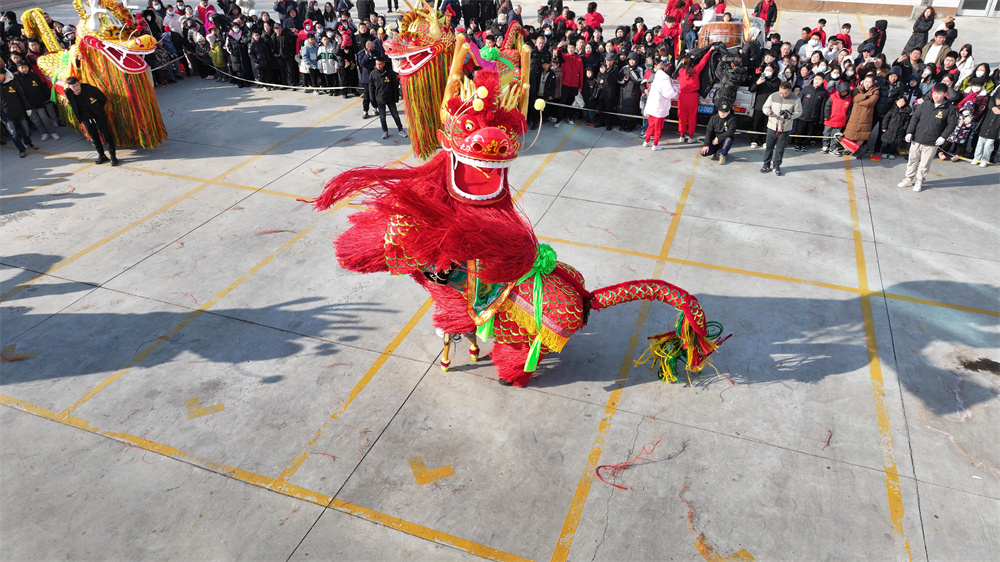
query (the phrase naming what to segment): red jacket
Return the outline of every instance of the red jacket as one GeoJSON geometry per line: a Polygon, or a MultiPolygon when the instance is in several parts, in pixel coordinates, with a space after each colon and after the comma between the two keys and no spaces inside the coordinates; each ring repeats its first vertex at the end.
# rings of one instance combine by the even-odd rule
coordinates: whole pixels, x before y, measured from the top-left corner
{"type": "Polygon", "coordinates": [[[603,15],[598,12],[593,13],[588,13],[584,15],[585,22],[590,28],[595,29],[600,26],[605,22],[603,15]]]}
{"type": "Polygon", "coordinates": [[[699,91],[700,87],[700,74],[706,65],[713,51],[710,49],[705,53],[700,61],[693,68],[693,72],[689,74],[683,70],[678,70],[677,77],[679,84],[679,90],[681,94],[690,93],[695,93],[699,91]]]}
{"type": "Polygon", "coordinates": [[[852,97],[841,98],[839,93],[829,96],[827,103],[830,107],[830,117],[824,121],[824,125],[833,128],[841,128],[846,125],[848,118],[848,109],[851,105],[852,97]]]}
{"type": "Polygon", "coordinates": [[[836,38],[841,40],[844,44],[844,48],[850,51],[852,48],[852,42],[851,38],[849,34],[840,33],[834,36],[836,38]]]}
{"type": "Polygon", "coordinates": [[[826,46],[827,42],[827,37],[826,32],[822,29],[817,27],[811,30],[810,35],[819,33],[820,37],[821,46],[826,46]]]}
{"type": "Polygon", "coordinates": [[[669,27],[665,26],[661,28],[661,41],[666,38],[671,37],[673,38],[674,52],[675,50],[674,57],[678,56],[680,51],[680,30],[681,32],[680,24],[677,24],[673,27],[669,27]]]}
{"type": "Polygon", "coordinates": [[[562,55],[562,77],[561,84],[566,87],[579,88],[582,86],[584,69],[582,59],[577,55],[571,55],[564,53],[562,55]]]}

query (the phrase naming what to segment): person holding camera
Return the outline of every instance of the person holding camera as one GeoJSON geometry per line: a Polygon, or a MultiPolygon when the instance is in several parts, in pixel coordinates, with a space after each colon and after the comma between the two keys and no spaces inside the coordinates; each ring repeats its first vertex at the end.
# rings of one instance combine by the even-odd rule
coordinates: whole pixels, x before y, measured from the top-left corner
{"type": "Polygon", "coordinates": [[[802,113],[802,106],[799,97],[792,93],[792,85],[786,81],[782,81],[779,86],[778,91],[771,94],[764,103],[761,110],[768,117],[765,147],[764,162],[760,172],[767,173],[773,171],[778,176],[782,176],[781,166],[783,155],[793,123],[802,113]]]}

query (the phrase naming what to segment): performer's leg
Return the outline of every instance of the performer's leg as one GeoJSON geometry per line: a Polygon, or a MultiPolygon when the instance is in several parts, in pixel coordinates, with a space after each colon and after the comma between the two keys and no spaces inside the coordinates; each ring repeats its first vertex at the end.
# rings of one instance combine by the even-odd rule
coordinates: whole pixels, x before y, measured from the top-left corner
{"type": "Polygon", "coordinates": [[[110,132],[107,126],[107,123],[98,122],[96,126],[98,130],[110,157],[112,165],[115,166],[118,164],[116,153],[116,148],[113,136],[110,132]]]}
{"type": "MultiPolygon", "coordinates": [[[[383,133],[386,134],[388,133],[386,117],[386,104],[376,103],[376,110],[380,119],[380,123],[383,133]]],[[[365,113],[367,114],[367,110],[365,113]]]]}
{"type": "Polygon", "coordinates": [[[93,145],[98,154],[98,163],[103,163],[108,161],[107,155],[106,155],[99,130],[95,121],[90,119],[83,121],[83,124],[90,139],[93,145]]]}

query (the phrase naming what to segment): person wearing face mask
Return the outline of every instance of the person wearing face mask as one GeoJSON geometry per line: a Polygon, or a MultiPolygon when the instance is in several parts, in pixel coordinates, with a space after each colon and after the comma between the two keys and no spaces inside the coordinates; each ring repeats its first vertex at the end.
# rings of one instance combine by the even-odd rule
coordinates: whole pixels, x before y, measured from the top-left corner
{"type": "Polygon", "coordinates": [[[812,143],[813,139],[805,138],[811,136],[819,136],[822,132],[822,113],[829,95],[824,86],[824,78],[818,74],[813,77],[811,82],[801,89],[800,96],[802,107],[802,113],[798,121],[798,134],[804,135],[795,139],[795,150],[805,152],[807,143],[812,143]]]}
{"type": "Polygon", "coordinates": [[[931,91],[937,82],[935,80],[936,66],[932,64],[928,64],[921,73],[919,86],[921,91],[921,96],[929,96],[931,91]]]}
{"type": "Polygon", "coordinates": [[[851,112],[844,131],[844,137],[861,145],[855,154],[859,159],[866,151],[866,146],[871,136],[872,131],[875,120],[875,107],[879,98],[880,92],[872,75],[868,75],[860,83],[854,95],[853,102],[853,108],[851,112]]]}
{"type": "Polygon", "coordinates": [[[821,51],[822,47],[820,40],[820,35],[817,33],[811,33],[810,38],[796,51],[801,59],[805,59],[811,56],[813,52],[821,51]]]}
{"type": "Polygon", "coordinates": [[[958,91],[964,93],[975,83],[981,86],[981,95],[988,95],[988,93],[993,91],[995,85],[990,76],[990,66],[986,63],[980,63],[970,75],[959,83],[958,91]]]}
{"type": "Polygon", "coordinates": [[[977,142],[971,164],[986,168],[989,164],[990,158],[997,140],[1000,135],[1000,88],[996,88],[988,98],[984,113],[979,125],[977,142]]]}
{"type": "Polygon", "coordinates": [[[755,94],[754,109],[751,128],[753,132],[751,138],[751,148],[757,148],[765,143],[764,130],[768,117],[762,110],[764,104],[771,95],[778,91],[781,81],[775,65],[770,64],[764,67],[760,75],[749,87],[749,91],[755,94]]]}
{"type": "Polygon", "coordinates": [[[828,97],[823,110],[824,137],[821,152],[825,154],[829,153],[840,157],[843,153],[834,137],[838,133],[840,133],[847,122],[852,99],[850,93],[850,87],[845,83],[839,83],[836,93],[828,97]]]}
{"type": "Polygon", "coordinates": [[[905,177],[897,186],[903,188],[912,187],[913,191],[922,192],[924,180],[929,170],[938,146],[942,146],[957,126],[957,114],[955,108],[947,102],[948,87],[943,84],[936,84],[932,90],[930,102],[923,103],[914,110],[908,126],[905,141],[910,143],[908,160],[905,177]]]}

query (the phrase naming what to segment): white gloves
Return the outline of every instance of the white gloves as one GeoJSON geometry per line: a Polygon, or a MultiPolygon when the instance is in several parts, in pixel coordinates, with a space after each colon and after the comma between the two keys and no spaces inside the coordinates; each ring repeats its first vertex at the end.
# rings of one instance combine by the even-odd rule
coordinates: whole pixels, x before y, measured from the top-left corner
{"type": "Polygon", "coordinates": [[[908,143],[912,141],[913,135],[911,134],[906,134],[904,140],[908,143]]]}
{"type": "Polygon", "coordinates": [[[943,137],[938,137],[935,142],[935,146],[939,146],[943,145],[946,141],[947,140],[943,137]]]}
{"type": "Polygon", "coordinates": [[[26,115],[28,116],[32,116],[33,112],[33,110],[30,110],[30,109],[26,111],[26,115]]]}

